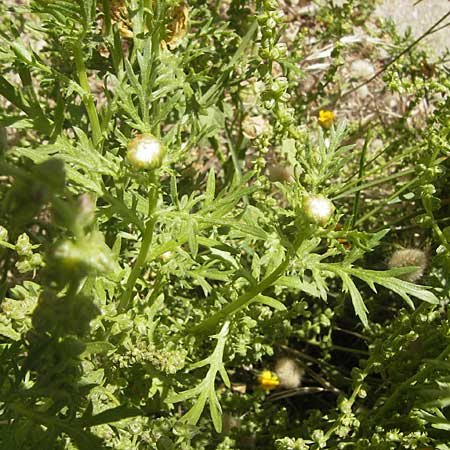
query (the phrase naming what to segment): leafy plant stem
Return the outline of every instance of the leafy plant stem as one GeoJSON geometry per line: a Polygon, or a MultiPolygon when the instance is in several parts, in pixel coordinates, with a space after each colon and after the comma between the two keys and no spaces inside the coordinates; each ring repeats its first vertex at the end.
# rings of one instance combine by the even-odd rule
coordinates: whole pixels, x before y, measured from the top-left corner
{"type": "Polygon", "coordinates": [[[196,334],[201,334],[213,328],[223,319],[232,315],[249,304],[252,299],[269,287],[281,276],[282,276],[289,265],[291,261],[291,257],[287,256],[273,272],[258,284],[221,310],[192,329],[190,332],[196,334]]]}
{"type": "Polygon", "coordinates": [[[81,42],[78,41],[74,46],[74,56],[80,85],[85,92],[83,99],[87,112],[91,126],[94,144],[97,148],[101,140],[102,134],[99,120],[92,93],[90,89],[81,46],[81,42]]]}
{"type": "MultiPolygon", "coordinates": [[[[424,365],[417,373],[406,380],[396,388],[392,395],[387,399],[374,417],[375,422],[379,417],[385,417],[391,408],[398,404],[399,397],[409,388],[415,384],[424,380],[431,371],[435,370],[435,365],[430,364],[428,365],[424,365]]],[[[435,359],[435,361],[442,361],[450,352],[450,343],[435,359]]]]}
{"type": "Polygon", "coordinates": [[[289,251],[284,259],[273,271],[273,272],[256,285],[239,297],[233,302],[229,304],[209,318],[205,320],[197,326],[191,329],[190,333],[197,334],[202,334],[214,328],[221,320],[229,317],[248,305],[256,296],[268,288],[279,278],[283,275],[290,264],[293,257],[296,253],[301,243],[306,237],[306,233],[303,233],[297,240],[294,246],[289,251]]]}
{"type": "Polygon", "coordinates": [[[141,246],[138,257],[131,271],[127,281],[125,290],[120,300],[118,308],[119,311],[123,311],[127,310],[129,304],[131,299],[133,290],[136,282],[141,272],[142,268],[145,263],[148,252],[152,241],[155,222],[156,222],[156,217],[152,216],[146,223],[141,246]]]}

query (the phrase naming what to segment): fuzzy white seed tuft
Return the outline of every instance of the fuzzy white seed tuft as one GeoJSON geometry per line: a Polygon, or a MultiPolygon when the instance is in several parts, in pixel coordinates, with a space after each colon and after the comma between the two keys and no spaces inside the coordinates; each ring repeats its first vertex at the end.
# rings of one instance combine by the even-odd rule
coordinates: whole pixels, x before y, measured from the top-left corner
{"type": "Polygon", "coordinates": [[[412,272],[401,275],[400,278],[404,279],[405,281],[414,282],[418,281],[423,275],[427,265],[427,256],[425,252],[419,249],[408,248],[395,251],[390,258],[388,262],[389,269],[405,267],[414,266],[418,267],[412,272]]]}
{"type": "Polygon", "coordinates": [[[367,80],[371,78],[375,73],[375,69],[371,62],[364,60],[354,60],[351,66],[351,71],[352,77],[359,79],[367,80]]]}
{"type": "Polygon", "coordinates": [[[303,371],[298,365],[294,359],[286,357],[277,360],[274,370],[279,380],[279,386],[286,389],[292,389],[297,388],[301,384],[303,373],[303,371]]]}

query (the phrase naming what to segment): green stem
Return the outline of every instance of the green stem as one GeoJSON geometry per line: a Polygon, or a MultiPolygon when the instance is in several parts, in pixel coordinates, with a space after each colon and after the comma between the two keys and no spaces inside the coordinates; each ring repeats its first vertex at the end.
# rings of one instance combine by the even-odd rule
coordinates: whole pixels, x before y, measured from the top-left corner
{"type": "Polygon", "coordinates": [[[142,242],[138,257],[131,271],[127,281],[125,290],[121,298],[119,303],[118,310],[121,312],[126,310],[131,300],[132,295],[135,284],[142,271],[142,267],[144,266],[146,259],[152,240],[155,222],[156,222],[156,217],[154,216],[147,221],[143,236],[142,242]]]}
{"type": "MultiPolygon", "coordinates": [[[[152,48],[151,48],[153,64],[152,71],[154,73],[152,83],[153,85],[159,73],[158,67],[159,65],[160,47],[162,38],[161,34],[162,27],[161,25],[162,21],[161,17],[162,13],[162,6],[160,1],[154,1],[152,5],[154,16],[152,22],[152,34],[151,38],[152,42],[152,48]]],[[[160,105],[160,100],[157,99],[152,106],[152,119],[155,124],[151,132],[158,138],[160,137],[160,132],[161,128],[160,121],[161,110],[160,105]]],[[[144,111],[144,122],[148,116],[148,111],[144,111]]],[[[149,122],[145,122],[147,126],[149,122]]]]}
{"type": "Polygon", "coordinates": [[[15,250],[15,245],[11,244],[8,242],[1,240],[0,241],[0,246],[8,248],[12,250],[15,250]]]}
{"type": "Polygon", "coordinates": [[[216,326],[220,321],[234,314],[248,305],[253,298],[268,288],[279,278],[284,274],[291,261],[291,256],[289,253],[287,256],[273,272],[258,284],[219,311],[192,329],[191,329],[190,333],[201,334],[216,326]]]}
{"type": "Polygon", "coordinates": [[[110,4],[110,0],[102,0],[103,10],[103,18],[105,29],[105,35],[109,37],[111,36],[112,30],[111,15],[110,4]]]}
{"type": "Polygon", "coordinates": [[[433,211],[430,200],[426,198],[422,198],[422,203],[426,212],[430,218],[431,220],[431,225],[434,232],[443,246],[446,248],[447,252],[450,252],[450,244],[436,221],[434,216],[433,211]]]}
{"type": "MultiPolygon", "coordinates": [[[[362,181],[363,176],[364,178],[365,167],[364,163],[369,142],[371,137],[370,134],[370,129],[369,129],[361,152],[359,168],[358,181],[357,187],[359,187],[362,181]]],[[[352,216],[351,228],[353,229],[355,225],[358,214],[360,201],[361,190],[358,190],[355,195],[353,207],[352,216]]]]}
{"type": "Polygon", "coordinates": [[[91,126],[94,145],[97,147],[101,141],[102,134],[99,120],[92,93],[89,85],[86,68],[84,62],[81,45],[81,42],[77,42],[74,47],[74,53],[76,66],[80,85],[85,92],[83,96],[83,102],[85,105],[91,126]]]}

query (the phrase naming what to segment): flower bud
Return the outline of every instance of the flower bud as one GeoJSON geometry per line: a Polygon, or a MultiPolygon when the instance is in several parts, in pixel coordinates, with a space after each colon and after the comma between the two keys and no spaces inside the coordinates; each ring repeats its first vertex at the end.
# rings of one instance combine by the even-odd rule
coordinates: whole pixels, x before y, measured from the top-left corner
{"type": "Polygon", "coordinates": [[[137,136],[130,141],[127,147],[127,158],[134,168],[138,169],[151,170],[158,168],[161,166],[165,153],[165,149],[162,143],[157,138],[150,134],[146,133],[137,136]]]}
{"type": "Polygon", "coordinates": [[[15,248],[17,253],[21,256],[31,256],[32,254],[32,247],[33,249],[28,236],[25,232],[18,237],[15,248]]]}
{"type": "Polygon", "coordinates": [[[309,221],[316,224],[323,226],[327,224],[331,217],[335,209],[333,203],[327,198],[321,195],[307,195],[303,200],[303,209],[306,216],[309,221]]]}
{"type": "Polygon", "coordinates": [[[8,241],[8,230],[4,227],[0,225],[0,240],[6,242],[8,241]]]}

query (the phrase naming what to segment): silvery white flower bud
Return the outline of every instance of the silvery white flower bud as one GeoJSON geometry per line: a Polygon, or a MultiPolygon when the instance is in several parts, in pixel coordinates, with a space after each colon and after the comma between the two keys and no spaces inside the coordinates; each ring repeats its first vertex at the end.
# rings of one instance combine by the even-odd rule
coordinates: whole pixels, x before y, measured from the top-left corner
{"type": "Polygon", "coordinates": [[[327,224],[331,217],[333,213],[335,208],[332,202],[327,198],[321,195],[306,195],[303,200],[303,209],[306,216],[309,221],[316,224],[323,226],[327,224]]]}
{"type": "Polygon", "coordinates": [[[137,136],[130,141],[127,147],[127,158],[134,168],[138,169],[151,170],[158,168],[161,166],[165,153],[165,149],[162,143],[157,138],[150,134],[146,133],[137,136]]]}
{"type": "Polygon", "coordinates": [[[287,357],[277,359],[274,370],[279,379],[279,383],[280,387],[287,389],[293,389],[298,387],[301,383],[303,374],[303,370],[299,367],[295,360],[287,357]]]}

